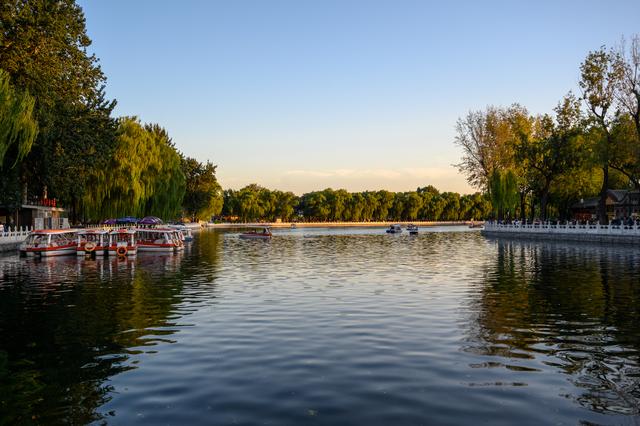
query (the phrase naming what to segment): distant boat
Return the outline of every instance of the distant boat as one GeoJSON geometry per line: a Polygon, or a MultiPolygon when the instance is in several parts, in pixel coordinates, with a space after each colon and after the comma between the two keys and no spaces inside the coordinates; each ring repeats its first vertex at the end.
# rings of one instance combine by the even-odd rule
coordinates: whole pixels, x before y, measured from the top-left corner
{"type": "Polygon", "coordinates": [[[239,235],[239,238],[244,239],[270,239],[272,235],[271,230],[267,227],[263,227],[260,231],[256,229],[248,232],[243,233],[239,235]]]}
{"type": "Polygon", "coordinates": [[[296,223],[291,223],[291,229],[296,229],[297,227],[296,223]]]}
{"type": "Polygon", "coordinates": [[[386,230],[386,233],[391,233],[393,234],[402,232],[402,229],[400,225],[399,224],[395,224],[388,227],[390,228],[386,230]]]}
{"type": "Polygon", "coordinates": [[[413,224],[409,224],[407,227],[407,231],[408,231],[410,235],[414,235],[418,234],[418,228],[417,226],[413,224]]]}

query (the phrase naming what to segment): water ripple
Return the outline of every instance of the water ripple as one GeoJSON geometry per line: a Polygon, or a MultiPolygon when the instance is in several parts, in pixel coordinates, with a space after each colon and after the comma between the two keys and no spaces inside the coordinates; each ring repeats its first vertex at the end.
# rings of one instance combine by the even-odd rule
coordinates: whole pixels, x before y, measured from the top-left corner
{"type": "Polygon", "coordinates": [[[231,232],[202,232],[182,255],[139,255],[136,260],[19,259],[15,256],[0,257],[0,423],[227,424],[464,424],[631,423],[638,420],[640,401],[640,249],[558,243],[503,242],[460,229],[440,228],[414,236],[385,234],[380,228],[275,230],[272,241],[244,241],[231,232]]]}

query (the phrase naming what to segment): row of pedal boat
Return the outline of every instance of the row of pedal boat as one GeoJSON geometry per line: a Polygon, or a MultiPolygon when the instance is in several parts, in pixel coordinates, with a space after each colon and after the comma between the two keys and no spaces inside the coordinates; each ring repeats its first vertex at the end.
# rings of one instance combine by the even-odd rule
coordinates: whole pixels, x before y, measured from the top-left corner
{"type": "Polygon", "coordinates": [[[78,229],[36,230],[31,232],[20,248],[21,255],[32,257],[44,257],[70,255],[87,256],[134,256],[139,252],[161,252],[170,253],[184,250],[185,243],[193,240],[190,228],[178,225],[173,226],[150,228],[125,228],[112,230],[104,229],[78,229]]]}
{"type": "MultiPolygon", "coordinates": [[[[397,233],[402,233],[403,230],[400,224],[394,224],[389,227],[386,231],[386,233],[396,234],[397,233]]],[[[407,230],[411,236],[412,235],[418,234],[418,228],[417,226],[413,224],[409,224],[407,227],[407,230]]]]}

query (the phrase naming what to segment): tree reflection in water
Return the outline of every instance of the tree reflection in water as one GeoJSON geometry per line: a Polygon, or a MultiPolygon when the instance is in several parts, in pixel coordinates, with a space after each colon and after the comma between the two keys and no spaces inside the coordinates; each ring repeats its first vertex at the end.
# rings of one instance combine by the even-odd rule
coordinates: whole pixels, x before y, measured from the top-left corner
{"type": "Polygon", "coordinates": [[[640,250],[631,247],[593,246],[567,243],[531,242],[492,240],[497,247],[495,263],[487,272],[485,282],[476,307],[470,312],[477,312],[478,317],[473,321],[466,350],[493,359],[480,367],[502,367],[534,371],[541,369],[553,369],[564,374],[573,385],[565,396],[596,412],[632,415],[640,413],[640,250]]]}
{"type": "MultiPolygon", "coordinates": [[[[137,367],[136,354],[152,351],[157,342],[171,342],[170,336],[175,333],[180,313],[177,308],[183,297],[183,270],[190,267],[182,253],[170,255],[139,254],[137,258],[120,260],[108,257],[89,260],[66,257],[39,260],[10,258],[0,259],[0,379],[0,424],[51,423],[83,424],[105,419],[96,409],[111,399],[109,377],[137,367]]],[[[205,238],[202,250],[208,258],[197,260],[214,272],[217,262],[219,237],[212,233],[205,238]]]]}

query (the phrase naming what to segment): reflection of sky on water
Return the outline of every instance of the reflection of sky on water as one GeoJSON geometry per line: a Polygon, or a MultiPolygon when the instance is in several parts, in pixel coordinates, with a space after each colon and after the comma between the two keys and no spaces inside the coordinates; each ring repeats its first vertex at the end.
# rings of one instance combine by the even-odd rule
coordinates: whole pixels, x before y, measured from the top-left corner
{"type": "Polygon", "coordinates": [[[203,424],[275,422],[281,424],[319,423],[326,424],[413,424],[425,422],[463,424],[483,420],[493,424],[532,424],[564,422],[623,423],[638,415],[640,329],[639,250],[622,247],[487,240],[476,231],[438,229],[415,236],[385,234],[383,228],[315,229],[275,230],[272,241],[244,241],[233,231],[203,231],[183,254],[138,254],[137,259],[78,259],[74,257],[40,260],[0,257],[0,378],[0,395],[4,408],[0,422],[18,423],[37,412],[37,420],[82,423],[102,418],[112,422],[203,424]]]}

